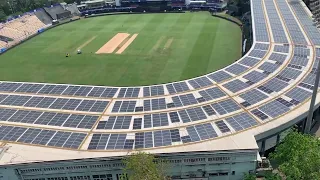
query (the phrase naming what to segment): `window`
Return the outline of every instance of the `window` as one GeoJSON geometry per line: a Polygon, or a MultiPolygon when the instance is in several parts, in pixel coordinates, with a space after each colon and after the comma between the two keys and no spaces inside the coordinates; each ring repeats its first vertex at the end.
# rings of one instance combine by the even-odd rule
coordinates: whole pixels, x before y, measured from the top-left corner
{"type": "Polygon", "coordinates": [[[99,164],[95,165],[90,165],[91,168],[101,168],[106,167],[110,168],[111,166],[111,164],[99,164]]]}
{"type": "Polygon", "coordinates": [[[113,167],[124,167],[126,165],[123,163],[117,163],[113,164],[113,167]]]}
{"type": "Polygon", "coordinates": [[[209,176],[218,176],[218,173],[209,173],[209,176]]]}
{"type": "Polygon", "coordinates": [[[93,175],[93,180],[113,180],[112,175],[113,174],[104,174],[100,175],[93,175]]]}
{"type": "Polygon", "coordinates": [[[220,171],[219,176],[227,176],[228,174],[228,172],[221,172],[220,171]]]}
{"type": "Polygon", "coordinates": [[[71,175],[70,180],[91,180],[90,176],[72,176],[71,175]]]}
{"type": "Polygon", "coordinates": [[[47,178],[47,180],[68,180],[68,177],[54,177],[52,178],[47,178]]]}
{"type": "Polygon", "coordinates": [[[69,170],[74,169],[84,169],[88,167],[86,166],[70,166],[68,167],[65,168],[69,170]]]}
{"type": "Polygon", "coordinates": [[[208,161],[226,161],[230,160],[230,157],[211,157],[213,158],[208,158],[208,161]]]}
{"type": "Polygon", "coordinates": [[[205,160],[205,158],[196,158],[192,159],[184,159],[184,162],[204,162],[205,160]]]}

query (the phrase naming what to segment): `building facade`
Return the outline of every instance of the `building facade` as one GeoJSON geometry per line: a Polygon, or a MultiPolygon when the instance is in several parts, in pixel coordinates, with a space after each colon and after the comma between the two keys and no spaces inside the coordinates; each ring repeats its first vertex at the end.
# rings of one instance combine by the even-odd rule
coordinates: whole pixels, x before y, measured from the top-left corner
{"type": "MultiPolygon", "coordinates": [[[[257,150],[246,150],[211,152],[164,154],[159,156],[162,158],[168,159],[170,163],[168,164],[167,171],[168,175],[176,180],[180,179],[217,180],[238,180],[242,179],[244,173],[249,172],[254,172],[257,164],[257,150]]],[[[99,158],[75,160],[58,161],[52,162],[29,163],[0,166],[0,180],[119,180],[124,166],[120,157],[116,157],[114,158],[99,158]]]]}

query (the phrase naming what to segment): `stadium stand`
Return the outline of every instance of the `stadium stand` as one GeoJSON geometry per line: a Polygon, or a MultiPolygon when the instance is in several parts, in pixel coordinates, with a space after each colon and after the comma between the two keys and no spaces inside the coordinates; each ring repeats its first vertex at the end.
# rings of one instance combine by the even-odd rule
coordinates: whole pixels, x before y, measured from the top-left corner
{"type": "Polygon", "coordinates": [[[44,7],[44,9],[51,17],[51,18],[56,20],[64,18],[70,17],[71,13],[70,11],[64,10],[62,6],[59,4],[55,4],[57,5],[54,5],[50,7],[44,7]]]}
{"type": "MultiPolygon", "coordinates": [[[[256,164],[251,162],[259,161],[259,152],[262,154],[280,142],[283,131],[298,123],[305,121],[315,78],[315,68],[319,64],[320,50],[320,34],[310,18],[311,14],[302,1],[295,0],[295,4],[285,0],[270,1],[266,0],[251,0],[251,8],[253,35],[254,43],[248,53],[236,62],[216,72],[183,81],[164,84],[138,87],[110,87],[81,85],[11,82],[0,82],[0,140],[8,144],[3,152],[0,161],[5,172],[4,176],[13,177],[18,176],[22,179],[35,178],[50,178],[58,176],[68,179],[79,174],[83,175],[88,172],[96,172],[95,168],[99,167],[101,172],[108,173],[109,179],[115,179],[122,173],[120,157],[137,150],[142,150],[169,158],[175,166],[170,171],[179,178],[240,179],[244,172],[252,171],[256,164]],[[80,171],[69,173],[64,170],[70,168],[80,171]],[[82,167],[74,169],[75,164],[82,167]]],[[[87,179],[100,176],[89,174],[87,179]]],[[[315,113],[319,116],[319,107],[315,113]]],[[[318,98],[317,107],[320,103],[318,98]]]]}
{"type": "Polygon", "coordinates": [[[35,15],[31,14],[29,15],[25,15],[21,17],[8,22],[2,25],[4,26],[0,29],[0,35],[3,36],[11,38],[16,40],[18,39],[25,38],[33,34],[37,33],[37,31],[41,28],[45,27],[46,25],[39,20],[35,15]]]}
{"type": "Polygon", "coordinates": [[[0,40],[0,49],[6,47],[7,45],[7,43],[3,41],[0,40]]]}
{"type": "Polygon", "coordinates": [[[51,25],[52,24],[52,20],[53,20],[46,12],[45,10],[41,8],[42,9],[37,9],[34,13],[40,21],[41,21],[45,24],[47,25],[51,25]]]}
{"type": "Polygon", "coordinates": [[[78,9],[76,4],[68,4],[65,6],[65,10],[67,10],[71,12],[72,16],[80,16],[80,11],[78,9]]]}

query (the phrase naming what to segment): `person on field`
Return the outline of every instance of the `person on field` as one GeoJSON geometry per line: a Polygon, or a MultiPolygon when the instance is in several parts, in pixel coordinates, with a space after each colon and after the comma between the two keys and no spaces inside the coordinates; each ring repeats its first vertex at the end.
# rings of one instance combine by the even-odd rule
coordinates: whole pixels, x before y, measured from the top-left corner
{"type": "Polygon", "coordinates": [[[71,55],[68,53],[66,53],[66,57],[69,57],[71,55]]]}
{"type": "Polygon", "coordinates": [[[77,52],[77,54],[81,54],[82,53],[80,49],[78,49],[77,52]]]}

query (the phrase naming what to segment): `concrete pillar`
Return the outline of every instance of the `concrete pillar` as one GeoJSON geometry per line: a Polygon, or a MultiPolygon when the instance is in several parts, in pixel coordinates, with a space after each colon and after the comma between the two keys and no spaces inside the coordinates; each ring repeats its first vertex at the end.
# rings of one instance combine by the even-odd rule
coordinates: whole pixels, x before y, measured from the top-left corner
{"type": "Polygon", "coordinates": [[[280,142],[280,134],[277,135],[276,145],[278,145],[280,142]]]}
{"type": "Polygon", "coordinates": [[[261,144],[261,155],[263,158],[265,151],[265,140],[263,140],[261,144]]]}

